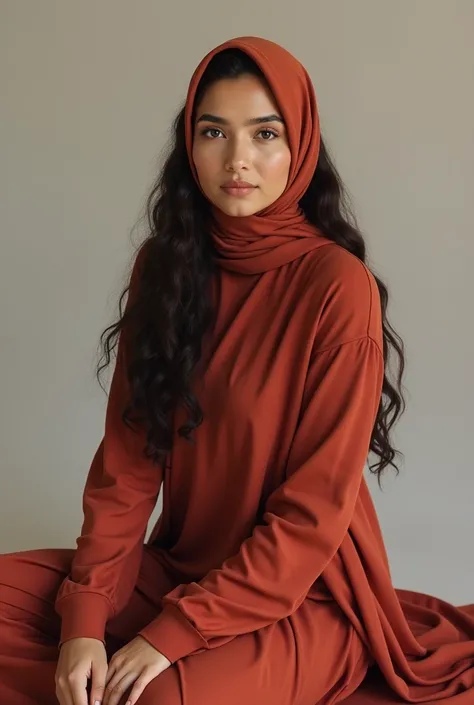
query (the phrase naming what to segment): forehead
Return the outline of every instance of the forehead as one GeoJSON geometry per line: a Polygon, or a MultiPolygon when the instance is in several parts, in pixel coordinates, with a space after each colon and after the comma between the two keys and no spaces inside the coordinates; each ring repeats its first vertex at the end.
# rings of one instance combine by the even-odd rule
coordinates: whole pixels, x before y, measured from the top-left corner
{"type": "Polygon", "coordinates": [[[215,82],[207,88],[196,108],[195,117],[199,119],[199,113],[206,112],[213,113],[230,120],[239,117],[246,118],[273,113],[282,114],[271,90],[264,80],[252,75],[244,75],[234,79],[222,79],[215,82]]]}

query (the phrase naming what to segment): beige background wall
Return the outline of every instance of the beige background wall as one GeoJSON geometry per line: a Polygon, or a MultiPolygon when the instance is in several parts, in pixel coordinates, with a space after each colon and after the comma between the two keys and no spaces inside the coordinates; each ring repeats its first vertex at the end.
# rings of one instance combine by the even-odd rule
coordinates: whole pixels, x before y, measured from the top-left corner
{"type": "Polygon", "coordinates": [[[430,592],[458,603],[474,600],[473,528],[474,467],[472,441],[474,435],[473,230],[474,4],[471,0],[358,0],[224,3],[211,0],[184,2],[105,0],[0,0],[1,51],[0,66],[3,95],[0,288],[1,354],[0,377],[0,551],[72,545],[81,525],[81,491],[92,456],[101,437],[106,398],[92,377],[99,333],[114,317],[132,251],[129,235],[142,210],[172,118],[185,94],[188,79],[200,58],[217,43],[240,34],[262,35],[281,43],[301,59],[313,77],[319,101],[323,132],[352,196],[368,244],[373,266],[391,288],[391,319],[406,341],[409,405],[394,438],[407,457],[398,480],[389,472],[383,493],[371,482],[397,586],[430,592]]]}

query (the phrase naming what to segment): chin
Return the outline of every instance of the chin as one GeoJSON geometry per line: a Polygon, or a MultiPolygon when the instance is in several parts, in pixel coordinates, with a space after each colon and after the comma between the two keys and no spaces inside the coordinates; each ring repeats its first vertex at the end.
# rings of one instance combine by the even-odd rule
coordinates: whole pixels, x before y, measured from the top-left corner
{"type": "Polygon", "coordinates": [[[255,204],[246,203],[242,202],[237,202],[237,198],[235,203],[224,202],[215,203],[219,209],[227,215],[235,217],[243,217],[252,215],[258,212],[262,208],[259,206],[255,206],[255,204]]]}

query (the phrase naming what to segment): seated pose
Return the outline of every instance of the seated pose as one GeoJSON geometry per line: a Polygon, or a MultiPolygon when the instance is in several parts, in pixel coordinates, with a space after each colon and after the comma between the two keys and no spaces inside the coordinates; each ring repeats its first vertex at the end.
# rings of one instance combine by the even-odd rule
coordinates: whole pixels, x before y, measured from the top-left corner
{"type": "Polygon", "coordinates": [[[365,243],[345,205],[344,187],[321,137],[314,87],[303,65],[282,47],[262,38],[242,37],[222,43],[203,58],[190,80],[186,101],[176,120],[173,146],[147,202],[149,233],[135,252],[119,320],[102,333],[106,367],[117,345],[103,436],[91,463],[83,495],[84,520],[76,549],[49,548],[4,554],[0,558],[0,704],[9,705],[227,705],[375,705],[401,703],[474,704],[474,606],[455,607],[438,598],[393,587],[382,535],[364,473],[370,452],[378,459],[368,467],[379,479],[389,465],[398,471],[389,431],[403,410],[404,343],[387,321],[387,289],[367,265],[365,243]],[[163,485],[163,511],[147,541],[147,525],[163,485]],[[399,363],[396,379],[389,381],[387,362],[390,351],[399,363]]]}

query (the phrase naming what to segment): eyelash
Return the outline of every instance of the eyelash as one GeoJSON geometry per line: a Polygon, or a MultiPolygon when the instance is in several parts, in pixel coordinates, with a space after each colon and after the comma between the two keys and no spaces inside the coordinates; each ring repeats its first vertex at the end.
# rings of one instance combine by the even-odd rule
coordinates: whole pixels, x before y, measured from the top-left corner
{"type": "MultiPolygon", "coordinates": [[[[215,131],[223,133],[222,132],[219,128],[205,128],[201,131],[200,135],[206,136],[208,132],[215,131]]],[[[264,132],[267,133],[272,134],[274,138],[278,138],[279,137],[278,133],[272,130],[273,129],[263,128],[257,134],[264,132]]],[[[265,139],[262,141],[273,141],[273,139],[265,139]]],[[[215,138],[210,138],[213,139],[215,138]]]]}

